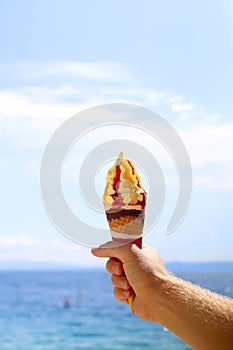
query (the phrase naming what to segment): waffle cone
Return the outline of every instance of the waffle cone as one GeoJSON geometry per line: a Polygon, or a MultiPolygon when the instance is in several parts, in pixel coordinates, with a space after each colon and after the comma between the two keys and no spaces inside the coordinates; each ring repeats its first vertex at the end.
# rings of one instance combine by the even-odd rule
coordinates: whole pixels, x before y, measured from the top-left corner
{"type": "Polygon", "coordinates": [[[142,236],[143,232],[144,220],[144,212],[142,211],[132,211],[122,210],[118,213],[116,213],[106,212],[108,223],[111,233],[113,239],[125,240],[129,240],[131,241],[138,238],[142,236]]]}

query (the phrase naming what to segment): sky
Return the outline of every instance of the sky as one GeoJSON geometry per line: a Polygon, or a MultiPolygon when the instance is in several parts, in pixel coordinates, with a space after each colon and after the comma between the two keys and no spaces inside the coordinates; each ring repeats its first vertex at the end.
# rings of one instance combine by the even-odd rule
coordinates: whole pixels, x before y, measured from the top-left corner
{"type": "MultiPolygon", "coordinates": [[[[91,256],[89,248],[77,245],[60,234],[46,215],[41,198],[39,177],[41,161],[45,147],[56,129],[72,116],[86,108],[105,103],[120,102],[140,105],[160,114],[175,128],[183,140],[189,154],[193,170],[193,184],[192,199],[186,216],[179,228],[171,235],[165,235],[165,228],[176,192],[176,173],[169,170],[167,199],[164,212],[154,229],[145,236],[145,243],[158,248],[166,261],[206,261],[233,260],[233,224],[232,219],[233,197],[233,124],[232,117],[233,103],[232,92],[233,70],[233,6],[231,0],[217,1],[140,1],[54,1],[36,1],[2,0],[0,16],[0,190],[1,221],[0,228],[0,262],[12,261],[41,262],[69,264],[77,266],[103,266],[103,261],[91,256]]],[[[78,150],[78,158],[83,159],[88,149],[100,143],[100,136],[96,134],[90,139],[84,139],[78,150]]],[[[71,179],[67,176],[65,185],[69,193],[71,179]]],[[[97,192],[101,195],[102,188],[97,184],[97,192]]],[[[129,138],[137,137],[129,130],[129,138]]],[[[118,138],[113,132],[109,138],[118,138]]],[[[166,174],[166,160],[163,166],[166,174]]],[[[88,214],[83,219],[89,221],[88,214]]]]}

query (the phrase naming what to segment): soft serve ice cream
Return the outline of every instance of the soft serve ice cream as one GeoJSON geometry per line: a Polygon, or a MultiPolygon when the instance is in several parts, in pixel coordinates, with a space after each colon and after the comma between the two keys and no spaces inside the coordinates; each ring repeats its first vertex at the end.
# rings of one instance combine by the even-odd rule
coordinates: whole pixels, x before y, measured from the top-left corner
{"type": "Polygon", "coordinates": [[[106,178],[106,184],[103,197],[102,197],[108,222],[113,239],[119,241],[133,241],[142,236],[144,221],[144,214],[146,202],[146,192],[141,183],[140,178],[133,163],[124,157],[122,152],[121,152],[115,163],[108,171],[106,178]]]}
{"type": "Polygon", "coordinates": [[[135,209],[136,210],[144,210],[146,202],[146,194],[145,190],[140,182],[140,178],[133,163],[129,160],[124,157],[122,152],[121,152],[115,163],[108,171],[106,178],[106,185],[103,197],[102,197],[104,204],[106,210],[121,208],[127,210],[135,209]]]}

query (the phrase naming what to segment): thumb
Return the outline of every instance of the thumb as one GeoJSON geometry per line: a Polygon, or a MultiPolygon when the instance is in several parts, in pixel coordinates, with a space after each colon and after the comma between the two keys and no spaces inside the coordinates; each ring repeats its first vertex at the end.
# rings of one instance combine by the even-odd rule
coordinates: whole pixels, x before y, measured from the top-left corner
{"type": "Polygon", "coordinates": [[[94,256],[99,257],[105,258],[110,257],[114,257],[118,259],[123,263],[127,261],[135,255],[134,250],[136,249],[140,250],[139,249],[136,245],[132,244],[128,244],[111,241],[110,241],[98,247],[94,247],[91,251],[94,256]]]}

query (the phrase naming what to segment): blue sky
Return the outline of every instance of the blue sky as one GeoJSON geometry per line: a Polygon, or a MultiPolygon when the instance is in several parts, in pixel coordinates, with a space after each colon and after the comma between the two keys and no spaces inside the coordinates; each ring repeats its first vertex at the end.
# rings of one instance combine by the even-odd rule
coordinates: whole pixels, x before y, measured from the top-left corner
{"type": "MultiPolygon", "coordinates": [[[[44,148],[52,134],[63,122],[76,113],[88,107],[102,103],[129,102],[147,107],[163,115],[176,129],[183,139],[188,150],[193,167],[194,181],[193,196],[189,211],[183,223],[173,235],[165,236],[163,232],[168,214],[163,215],[155,230],[145,237],[146,242],[158,247],[166,260],[200,261],[207,260],[232,260],[233,232],[232,214],[233,194],[233,124],[232,120],[233,42],[233,6],[231,1],[147,1],[143,4],[139,1],[116,2],[104,1],[1,1],[0,24],[0,161],[1,193],[0,260],[62,261],[80,266],[103,264],[92,257],[87,248],[77,246],[60,235],[51,224],[43,209],[40,195],[39,180],[40,163],[44,148]]],[[[168,199],[167,212],[172,205],[168,199]]],[[[86,152],[83,145],[82,156],[86,152]]]]}

